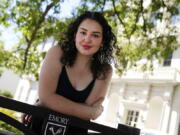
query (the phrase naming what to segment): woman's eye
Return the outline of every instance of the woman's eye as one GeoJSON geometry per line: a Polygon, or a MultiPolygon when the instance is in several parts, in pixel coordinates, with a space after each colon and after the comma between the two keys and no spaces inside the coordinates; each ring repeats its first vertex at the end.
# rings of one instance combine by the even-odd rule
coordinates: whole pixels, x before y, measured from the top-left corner
{"type": "Polygon", "coordinates": [[[93,37],[98,38],[99,36],[100,35],[94,34],[93,33],[93,37]]]}
{"type": "Polygon", "coordinates": [[[83,32],[79,32],[83,35],[87,34],[84,32],[83,32]]]}

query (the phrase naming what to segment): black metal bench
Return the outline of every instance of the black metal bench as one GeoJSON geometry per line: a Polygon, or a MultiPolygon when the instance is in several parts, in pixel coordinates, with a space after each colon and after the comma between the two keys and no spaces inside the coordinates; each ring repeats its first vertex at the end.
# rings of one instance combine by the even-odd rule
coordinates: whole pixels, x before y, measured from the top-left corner
{"type": "MultiPolygon", "coordinates": [[[[65,117],[69,119],[70,121],[69,125],[70,124],[72,126],[79,127],[90,130],[99,132],[99,134],[97,135],[140,135],[140,130],[137,128],[132,127],[121,124],[119,124],[117,129],[115,128],[110,127],[93,122],[86,121],[75,117],[69,116],[55,112],[46,108],[39,107],[32,105],[31,105],[24,103],[11,99],[0,96],[0,107],[1,107],[13,110],[19,112],[25,113],[34,116],[42,117],[43,118],[49,114],[57,115],[60,117],[65,117]]],[[[37,135],[36,133],[27,127],[23,124],[16,120],[0,112],[0,120],[1,120],[11,125],[20,130],[26,135],[37,135]]],[[[0,131],[0,135],[17,135],[17,134],[6,131],[0,131]]],[[[94,135],[98,133],[96,133],[89,133],[89,135],[94,135]]]]}

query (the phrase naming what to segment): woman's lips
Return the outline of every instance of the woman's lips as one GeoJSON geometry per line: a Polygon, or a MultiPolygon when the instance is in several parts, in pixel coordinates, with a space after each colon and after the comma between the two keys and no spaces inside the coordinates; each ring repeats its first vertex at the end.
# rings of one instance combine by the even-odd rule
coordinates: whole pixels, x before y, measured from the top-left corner
{"type": "Polygon", "coordinates": [[[92,47],[88,45],[87,45],[83,45],[83,48],[86,50],[88,50],[92,47]]]}

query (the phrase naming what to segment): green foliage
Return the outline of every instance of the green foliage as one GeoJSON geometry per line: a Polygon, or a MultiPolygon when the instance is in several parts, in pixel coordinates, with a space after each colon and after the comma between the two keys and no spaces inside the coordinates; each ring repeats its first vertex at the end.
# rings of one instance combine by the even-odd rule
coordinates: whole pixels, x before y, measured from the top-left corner
{"type": "MultiPolygon", "coordinates": [[[[117,69],[120,74],[128,69],[133,67],[137,67],[137,61],[143,58],[147,58],[151,63],[154,58],[161,60],[168,57],[167,56],[180,45],[177,41],[178,34],[177,30],[178,28],[173,24],[172,19],[174,16],[179,15],[178,6],[180,2],[175,0],[170,2],[165,2],[157,0],[153,0],[149,5],[143,6],[145,4],[143,0],[121,0],[114,2],[113,8],[115,12],[117,24],[114,28],[118,30],[117,32],[118,42],[118,50],[116,53],[117,62],[116,65],[117,69]]],[[[150,64],[145,63],[142,67],[144,69],[152,69],[153,67],[152,63],[150,64]]]]}
{"type": "Polygon", "coordinates": [[[9,19],[8,12],[7,8],[8,10],[10,3],[11,5],[10,1],[0,0],[0,24],[3,24],[5,26],[9,26],[9,22],[7,20],[9,19]]]}
{"type": "MultiPolygon", "coordinates": [[[[0,130],[5,131],[9,131],[14,133],[18,133],[18,134],[22,133],[22,132],[8,124],[4,123],[6,122],[0,121],[0,130]]],[[[6,109],[0,108],[0,112],[1,112],[13,118],[14,119],[18,120],[18,119],[15,115],[16,112],[6,109]]]]}
{"type": "MultiPolygon", "coordinates": [[[[52,44],[57,43],[64,34],[69,23],[78,15],[87,10],[100,11],[105,15],[117,36],[118,44],[115,54],[116,60],[116,67],[119,73],[122,73],[128,69],[137,66],[136,62],[142,58],[146,58],[150,61],[155,58],[161,60],[165,58],[180,45],[177,41],[178,34],[176,26],[173,23],[173,18],[179,14],[179,10],[180,0],[167,1],[153,0],[148,4],[145,0],[98,0],[100,1],[92,0],[81,0],[79,6],[73,10],[73,17],[67,18],[58,18],[63,14],[60,9],[61,5],[64,1],[62,0],[27,0],[23,1],[17,0],[10,0],[6,1],[0,0],[0,21],[1,25],[8,26],[14,24],[16,25],[16,31],[22,33],[18,43],[10,50],[4,50],[3,45],[0,45],[0,67],[5,67],[11,69],[17,73],[30,75],[38,81],[38,70],[45,54],[40,48],[44,45],[46,45],[49,39],[52,39],[52,44]]],[[[151,64],[142,66],[142,69],[151,68],[151,64]]]]}
{"type": "Polygon", "coordinates": [[[0,96],[4,96],[9,98],[13,98],[13,96],[11,92],[7,90],[3,89],[4,90],[0,90],[0,96]]]}

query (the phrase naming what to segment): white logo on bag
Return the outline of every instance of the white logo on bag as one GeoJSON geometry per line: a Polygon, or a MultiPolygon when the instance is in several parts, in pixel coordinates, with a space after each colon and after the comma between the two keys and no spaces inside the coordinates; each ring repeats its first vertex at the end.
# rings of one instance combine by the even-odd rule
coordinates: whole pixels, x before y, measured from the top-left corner
{"type": "Polygon", "coordinates": [[[66,128],[67,127],[63,125],[50,122],[47,122],[44,132],[44,135],[51,135],[49,134],[54,135],[65,135],[66,128]]]}
{"type": "Polygon", "coordinates": [[[69,119],[64,117],[57,116],[52,114],[49,114],[48,120],[52,121],[63,124],[67,125],[69,121],[69,119]]]}
{"type": "Polygon", "coordinates": [[[62,128],[59,128],[56,132],[55,134],[54,129],[55,128],[51,127],[49,129],[53,135],[56,135],[61,133],[62,132],[62,128]]]}

